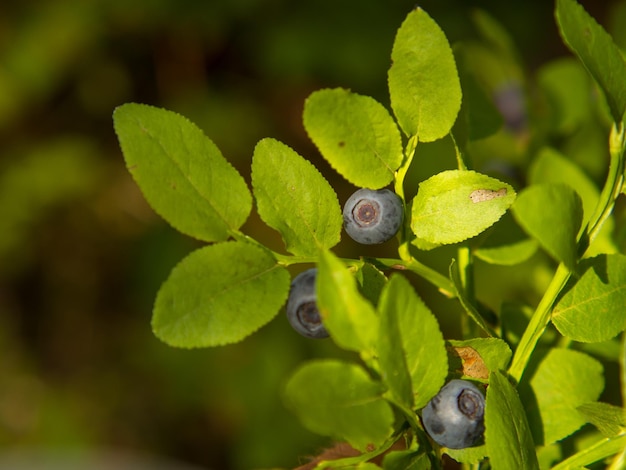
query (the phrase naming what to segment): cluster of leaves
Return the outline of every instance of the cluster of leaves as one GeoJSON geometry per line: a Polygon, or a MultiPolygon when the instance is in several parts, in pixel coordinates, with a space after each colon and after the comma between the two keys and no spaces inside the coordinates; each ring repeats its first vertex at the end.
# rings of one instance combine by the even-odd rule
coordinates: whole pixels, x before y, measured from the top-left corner
{"type": "MultiPolygon", "coordinates": [[[[405,206],[404,225],[398,234],[398,259],[340,259],[331,250],[341,240],[342,214],[336,193],[319,171],[290,147],[272,138],[259,141],[252,158],[252,194],[243,178],[196,125],[170,111],[139,104],[125,104],[114,111],[115,127],[129,170],[155,210],[177,230],[210,244],[190,254],[173,271],[158,293],[153,314],[153,330],[164,342],[177,347],[210,347],[239,341],[274,318],[286,301],[291,280],[286,266],[316,262],[318,306],[331,339],[341,348],[359,353],[360,364],[330,359],[304,363],[287,382],[285,400],[310,430],[347,442],[363,454],[353,458],[321,463],[320,467],[380,468],[368,460],[385,452],[384,469],[441,467],[441,453],[470,465],[487,459],[494,469],[547,467],[563,459],[555,468],[575,468],[621,453],[626,449],[626,419],[623,408],[598,401],[605,385],[602,362],[570,346],[575,342],[611,344],[626,327],[626,258],[611,243],[612,209],[623,188],[625,141],[626,63],[608,34],[573,0],[557,0],[556,18],[564,40],[597,84],[601,98],[595,108],[612,125],[609,142],[610,166],[601,192],[573,161],[551,147],[538,148],[522,189],[471,168],[473,145],[497,131],[502,120],[478,79],[477,66],[469,57],[494,58],[461,45],[453,50],[439,26],[420,8],[408,14],[395,39],[388,79],[393,116],[376,100],[341,88],[316,91],[305,102],[303,121],[308,135],[331,166],[354,186],[378,189],[391,185],[405,206]],[[460,450],[440,448],[425,436],[418,413],[451,377],[470,378],[486,388],[485,440],[476,447],[460,450]],[[541,250],[552,258],[557,268],[534,310],[506,303],[497,316],[486,311],[476,298],[472,273],[475,257],[492,264],[517,265],[541,250]],[[436,286],[443,296],[457,299],[471,321],[464,340],[444,339],[438,319],[415,292],[404,273],[417,274],[436,286]],[[405,194],[406,177],[422,144],[449,137],[454,145],[458,167],[439,172],[420,182],[416,196],[409,201],[405,194]],[[254,203],[262,220],[282,235],[288,255],[277,253],[241,231],[254,203]],[[588,423],[595,425],[603,437],[569,456],[555,444],[588,423]],[[445,275],[418,261],[419,253],[454,244],[458,252],[445,275]],[[559,332],[560,341],[543,334],[551,322],[559,332]],[[403,450],[388,451],[398,440],[406,444],[403,450]]],[[[514,99],[502,113],[509,133],[519,137],[528,131],[528,117],[514,99]]],[[[505,32],[485,14],[477,15],[477,23],[486,39],[503,49],[511,48],[505,32]]],[[[540,77],[548,89],[564,71],[555,67],[540,77]]]]}

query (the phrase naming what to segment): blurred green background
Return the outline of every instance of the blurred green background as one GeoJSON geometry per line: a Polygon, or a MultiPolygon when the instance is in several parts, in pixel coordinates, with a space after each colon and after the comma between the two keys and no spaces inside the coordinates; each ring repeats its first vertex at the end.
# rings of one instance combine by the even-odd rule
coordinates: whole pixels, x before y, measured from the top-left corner
{"type": "MultiPolygon", "coordinates": [[[[342,86],[376,98],[387,106],[386,75],[394,34],[416,0],[206,0],[81,0],[1,2],[0,6],[0,468],[167,468],[234,469],[293,467],[329,442],[304,430],[281,403],[281,388],[290,371],[305,358],[342,354],[327,342],[312,342],[292,333],[282,315],[240,344],[209,350],[176,350],[157,341],[150,331],[151,305],[161,282],[184,255],[200,245],[169,228],[149,208],[125,168],[112,126],[111,113],[116,106],[131,100],[175,110],[198,124],[248,180],[253,145],[263,137],[277,137],[316,163],[334,185],[342,202],[353,189],[320,160],[304,132],[300,118],[305,97],[317,88],[342,86]]],[[[521,61],[531,72],[550,59],[568,54],[559,40],[549,1],[524,2],[424,0],[418,3],[441,25],[452,43],[475,35],[468,15],[475,6],[484,9],[508,29],[519,50],[521,61]]],[[[282,249],[280,239],[253,215],[244,230],[278,251],[282,249]]],[[[613,21],[612,3],[585,1],[584,6],[605,25],[613,21]]],[[[345,240],[337,248],[354,257],[360,253],[345,240]]],[[[374,249],[375,254],[388,254],[388,246],[374,249]]]]}

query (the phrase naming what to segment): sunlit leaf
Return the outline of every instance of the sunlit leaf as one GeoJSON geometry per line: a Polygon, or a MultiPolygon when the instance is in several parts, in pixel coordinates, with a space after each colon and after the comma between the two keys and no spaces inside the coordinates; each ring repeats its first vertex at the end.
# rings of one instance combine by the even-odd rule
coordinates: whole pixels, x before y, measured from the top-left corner
{"type": "Polygon", "coordinates": [[[576,341],[587,342],[599,342],[611,339],[626,328],[626,316],[623,309],[626,304],[626,256],[617,254],[599,256],[582,260],[578,269],[579,278],[571,280],[564,293],[555,306],[552,313],[552,321],[560,333],[576,341]]]}
{"type": "Polygon", "coordinates": [[[498,221],[515,199],[515,192],[511,186],[494,178],[472,171],[448,170],[435,175],[420,183],[418,193],[412,204],[411,228],[417,237],[429,243],[442,244],[456,243],[477,235],[498,221]]]}
{"type": "Polygon", "coordinates": [[[263,139],[257,145],[254,152],[252,164],[252,183],[260,217],[269,225],[280,232],[285,242],[287,250],[296,255],[309,256],[315,255],[320,248],[330,248],[339,242],[343,220],[340,207],[334,190],[315,167],[290,148],[275,139],[263,139]]]}
{"type": "Polygon", "coordinates": [[[626,88],[624,84],[626,80],[626,64],[623,56],[608,33],[574,0],[556,0],[556,17],[560,32],[565,42],[579,58],[585,67],[597,82],[606,95],[613,119],[617,123],[621,122],[626,108],[626,88]]]}
{"type": "Polygon", "coordinates": [[[307,428],[319,434],[330,436],[341,441],[346,441],[360,451],[370,451],[381,445],[393,432],[394,414],[388,402],[382,398],[384,387],[380,383],[373,380],[360,366],[333,360],[319,360],[304,364],[295,372],[286,385],[285,397],[287,405],[293,410],[307,428]]]}
{"type": "Polygon", "coordinates": [[[445,34],[426,12],[418,7],[407,16],[397,33],[392,51],[392,64],[388,74],[388,81],[392,107],[401,128],[409,136],[417,135],[420,141],[429,142],[442,138],[449,132],[455,121],[461,105],[461,89],[453,54],[445,34]]]}
{"type": "Polygon", "coordinates": [[[379,319],[373,306],[360,294],[355,277],[336,256],[330,252],[326,251],[321,253],[318,265],[317,285],[318,301],[318,307],[325,326],[333,339],[340,347],[369,355],[373,354],[378,337],[379,319]]]}
{"type": "Polygon", "coordinates": [[[155,335],[170,345],[186,348],[216,346],[240,341],[273,319],[287,298],[290,280],[289,272],[277,264],[276,260],[265,250],[244,242],[224,242],[198,249],[182,260],[173,270],[159,291],[154,308],[152,324],[155,335]]]}
{"type": "Polygon", "coordinates": [[[542,360],[530,380],[531,385],[538,408],[538,415],[530,414],[530,423],[538,443],[546,445],[563,439],[584,425],[586,421],[582,414],[576,411],[577,407],[583,404],[597,400],[604,388],[603,366],[598,361],[583,353],[571,350],[554,348],[550,350],[542,360]]]}
{"type": "Polygon", "coordinates": [[[591,423],[606,437],[612,437],[622,433],[626,432],[626,409],[618,406],[607,403],[599,402],[585,403],[577,407],[577,411],[583,415],[587,421],[591,423]]]}
{"type": "Polygon", "coordinates": [[[239,229],[247,219],[252,207],[251,194],[244,180],[234,167],[227,161],[212,141],[193,123],[176,113],[146,105],[130,103],[116,108],[114,115],[115,129],[126,161],[127,167],[153,209],[175,228],[183,233],[205,241],[222,241],[227,239],[233,231],[239,229]]]}
{"type": "Polygon", "coordinates": [[[521,191],[512,207],[513,215],[522,228],[537,240],[544,249],[558,261],[563,262],[568,268],[573,269],[576,263],[577,253],[576,238],[582,222],[583,212],[582,203],[580,197],[569,185],[559,184],[541,184],[530,186],[521,191]]]}
{"type": "Polygon", "coordinates": [[[432,466],[427,454],[423,452],[410,450],[404,451],[396,451],[388,453],[383,460],[383,470],[430,470],[432,466]]]}
{"type": "Polygon", "coordinates": [[[524,409],[516,390],[506,377],[499,370],[490,374],[489,385],[487,389],[485,411],[485,440],[492,468],[512,470],[516,469],[523,470],[534,470],[539,469],[532,437],[524,409]]]}
{"type": "Polygon", "coordinates": [[[378,346],[381,374],[391,393],[395,398],[410,409],[423,407],[443,387],[448,368],[446,352],[443,337],[436,318],[415,292],[404,276],[394,275],[390,280],[383,292],[380,302],[380,337],[378,346]]]}
{"type": "Polygon", "coordinates": [[[584,215],[583,221],[586,221],[592,214],[596,207],[599,197],[600,191],[592,180],[576,164],[554,149],[546,147],[538,152],[529,169],[528,178],[530,184],[557,183],[568,185],[577,192],[581,199],[583,207],[584,215]]]}
{"type": "Polygon", "coordinates": [[[366,187],[372,189],[379,189],[389,184],[393,179],[395,171],[403,161],[402,145],[399,130],[387,110],[379,103],[370,97],[357,94],[344,89],[324,89],[312,93],[305,103],[303,120],[306,131],[323,156],[346,180],[359,187],[366,187]]]}

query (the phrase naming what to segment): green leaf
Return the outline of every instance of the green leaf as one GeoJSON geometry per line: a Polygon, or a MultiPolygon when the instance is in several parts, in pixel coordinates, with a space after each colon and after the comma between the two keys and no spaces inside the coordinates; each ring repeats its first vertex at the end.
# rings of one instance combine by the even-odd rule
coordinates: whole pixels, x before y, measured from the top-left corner
{"type": "Polygon", "coordinates": [[[373,306],[377,305],[383,289],[387,282],[387,279],[383,273],[373,265],[365,262],[355,274],[357,280],[360,286],[360,292],[373,306]]]}
{"type": "Polygon", "coordinates": [[[581,63],[573,58],[569,57],[552,61],[540,68],[537,75],[538,83],[545,93],[549,107],[551,127],[558,132],[566,134],[578,130],[580,125],[593,117],[591,80],[581,63]]]}
{"type": "Polygon", "coordinates": [[[316,255],[319,249],[331,248],[339,242],[343,220],[340,206],[334,190],[315,167],[286,145],[273,139],[263,139],[257,145],[254,152],[252,164],[252,184],[260,217],[271,227],[280,232],[286,245],[287,250],[295,255],[312,256],[316,255]]]}
{"type": "Polygon", "coordinates": [[[436,394],[444,384],[448,368],[447,355],[442,334],[436,318],[415,292],[406,278],[397,274],[392,276],[382,294],[379,307],[380,315],[380,337],[378,347],[380,368],[383,381],[388,385],[391,395],[398,401],[410,409],[422,408],[436,394]]]}
{"type": "Polygon", "coordinates": [[[563,460],[563,451],[559,443],[546,446],[537,447],[537,456],[540,468],[543,469],[548,469],[552,468],[555,464],[563,460]]]}
{"type": "Polygon", "coordinates": [[[326,328],[337,345],[345,349],[360,352],[366,356],[373,355],[378,337],[379,319],[374,308],[359,292],[356,280],[354,276],[335,255],[328,251],[323,251],[320,255],[316,285],[318,297],[317,301],[319,310],[326,328]]]}
{"type": "Polygon", "coordinates": [[[390,405],[382,397],[384,390],[382,384],[371,379],[363,368],[357,365],[333,360],[319,360],[304,364],[295,372],[286,385],[285,396],[287,406],[292,409],[306,427],[314,432],[347,442],[358,450],[371,451],[382,445],[393,432],[394,415],[390,405]]]}
{"type": "Polygon", "coordinates": [[[578,412],[582,414],[588,422],[592,423],[605,437],[609,438],[626,432],[626,409],[621,407],[601,402],[583,404],[577,407],[578,412]]]}
{"type": "Polygon", "coordinates": [[[560,32],[566,44],[579,58],[590,74],[597,82],[606,95],[613,119],[617,123],[621,123],[626,107],[626,88],[624,84],[626,80],[626,64],[620,51],[613,41],[610,35],[574,0],[557,0],[556,7],[556,17],[560,32]]]}
{"type": "Polygon", "coordinates": [[[496,371],[490,374],[489,385],[486,396],[485,417],[485,439],[491,466],[495,469],[520,470],[533,470],[539,468],[533,442],[524,408],[515,389],[502,372],[496,371]]]}
{"type": "Polygon", "coordinates": [[[528,173],[528,180],[530,184],[538,184],[549,183],[566,184],[576,191],[582,200],[583,211],[584,215],[583,222],[588,220],[591,216],[595,209],[598,201],[600,192],[595,184],[577,165],[554,149],[545,147],[539,151],[532,163],[528,173]]]}
{"type": "Polygon", "coordinates": [[[290,276],[286,269],[278,265],[276,261],[267,251],[245,242],[225,242],[200,248],[189,255],[175,267],[157,295],[153,314],[152,325],[155,335],[170,345],[186,348],[216,346],[239,341],[270,321],[276,315],[286,299],[289,290],[290,276]]]}
{"type": "Polygon", "coordinates": [[[538,250],[538,242],[534,239],[527,236],[515,221],[510,212],[506,212],[496,225],[491,228],[484,239],[474,251],[474,255],[481,260],[491,264],[509,266],[521,263],[529,259],[538,250]]]}
{"type": "Polygon", "coordinates": [[[217,147],[198,127],[183,117],[173,112],[145,105],[130,103],[116,108],[114,115],[115,128],[128,168],[149,203],[168,223],[181,232],[207,242],[227,240],[232,232],[240,228],[249,216],[252,206],[252,198],[245,181],[232,165],[226,161],[217,147]]]}
{"type": "Polygon", "coordinates": [[[353,93],[348,90],[338,88],[321,90],[312,93],[305,103],[303,118],[304,126],[309,136],[332,167],[347,180],[356,186],[379,189],[387,185],[393,180],[396,169],[401,165],[403,158],[401,136],[395,123],[387,110],[373,98],[353,93]]]}
{"type": "Polygon", "coordinates": [[[484,445],[475,446],[462,449],[456,449],[442,448],[443,453],[448,455],[457,462],[467,464],[477,464],[484,459],[487,455],[487,450],[486,445],[482,444],[484,445]]]}
{"type": "Polygon", "coordinates": [[[578,270],[578,279],[570,280],[570,284],[565,288],[563,296],[559,299],[552,312],[552,321],[561,334],[576,341],[587,342],[599,342],[611,339],[626,328],[626,316],[623,309],[626,304],[626,256],[619,254],[601,255],[581,261],[578,270]]]}
{"type": "Polygon", "coordinates": [[[388,453],[383,460],[383,470],[431,470],[432,466],[427,454],[423,452],[411,450],[407,450],[405,451],[396,451],[388,453]]]}
{"type": "Polygon", "coordinates": [[[562,184],[540,184],[529,186],[520,193],[512,208],[513,214],[520,225],[527,233],[535,238],[546,251],[558,261],[562,262],[570,269],[575,269],[577,254],[576,238],[581,225],[583,215],[582,202],[578,195],[570,186],[562,184]]]}
{"type": "Polygon", "coordinates": [[[530,381],[537,406],[538,413],[529,412],[529,420],[531,427],[535,432],[535,439],[538,444],[547,445],[565,438],[580,428],[586,421],[583,416],[576,411],[577,407],[583,404],[597,400],[604,388],[603,368],[600,362],[581,352],[565,349],[551,349],[539,364],[530,381]]]}
{"type": "Polygon", "coordinates": [[[551,470],[572,470],[585,469],[590,465],[596,462],[599,462],[613,455],[623,452],[626,447],[626,433],[611,439],[602,439],[584,448],[575,454],[561,461],[556,465],[551,468],[551,470]]]}
{"type": "Polygon", "coordinates": [[[515,199],[515,192],[511,186],[491,177],[472,171],[448,170],[435,175],[420,183],[418,193],[412,203],[412,211],[411,228],[417,237],[429,243],[440,244],[456,243],[477,235],[498,221],[515,199]]]}
{"type": "Polygon", "coordinates": [[[448,134],[455,121],[461,105],[461,88],[453,55],[445,34],[426,12],[420,8],[416,8],[407,17],[397,32],[392,51],[392,65],[388,73],[388,82],[392,108],[400,126],[407,136],[417,135],[421,142],[430,142],[441,138],[448,134]]]}

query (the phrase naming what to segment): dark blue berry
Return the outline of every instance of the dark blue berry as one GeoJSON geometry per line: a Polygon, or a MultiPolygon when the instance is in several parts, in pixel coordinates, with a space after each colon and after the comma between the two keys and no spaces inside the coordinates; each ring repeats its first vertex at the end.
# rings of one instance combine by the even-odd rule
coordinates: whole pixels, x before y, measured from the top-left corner
{"type": "Polygon", "coordinates": [[[387,241],[395,236],[401,226],[403,218],[403,207],[402,202],[396,194],[387,189],[380,190],[360,189],[353,193],[346,202],[343,209],[344,229],[352,239],[362,244],[379,244],[387,241]]]}
{"type": "Polygon", "coordinates": [[[446,384],[439,392],[426,406],[422,411],[422,420],[424,427],[431,438],[441,446],[453,449],[460,449],[473,446],[481,439],[484,431],[484,413],[485,401],[484,397],[477,387],[470,381],[455,379],[446,384]]]}
{"type": "Polygon", "coordinates": [[[315,284],[317,272],[317,268],[311,268],[297,275],[292,281],[286,309],[287,318],[294,329],[302,335],[311,338],[327,338],[329,335],[322,322],[321,316],[317,307],[317,301],[315,284]]]}

